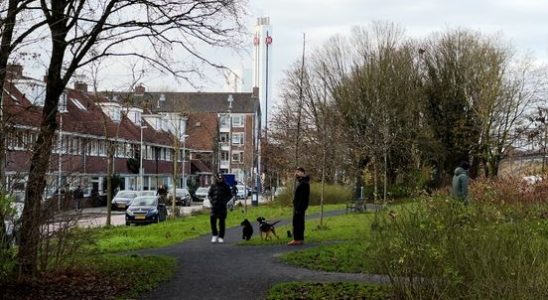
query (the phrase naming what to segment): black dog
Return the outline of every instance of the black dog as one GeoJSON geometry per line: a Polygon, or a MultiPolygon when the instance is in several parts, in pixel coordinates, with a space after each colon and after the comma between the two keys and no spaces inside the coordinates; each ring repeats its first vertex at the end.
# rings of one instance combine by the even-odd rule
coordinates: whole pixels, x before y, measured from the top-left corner
{"type": "Polygon", "coordinates": [[[250,222],[246,219],[245,219],[241,222],[241,226],[243,226],[243,232],[242,239],[249,241],[251,237],[253,234],[253,228],[250,222]]]}
{"type": "Polygon", "coordinates": [[[273,223],[267,223],[265,218],[263,217],[258,217],[257,220],[259,224],[261,239],[263,239],[263,233],[265,234],[264,239],[267,240],[270,236],[270,239],[272,239],[271,235],[275,236],[279,239],[275,231],[275,229],[274,225],[281,221],[277,221],[273,223]]]}

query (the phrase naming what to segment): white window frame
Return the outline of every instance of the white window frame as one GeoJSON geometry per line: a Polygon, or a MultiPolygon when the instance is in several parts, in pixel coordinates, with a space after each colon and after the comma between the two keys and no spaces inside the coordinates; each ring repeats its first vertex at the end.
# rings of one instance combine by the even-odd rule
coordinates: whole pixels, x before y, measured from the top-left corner
{"type": "Polygon", "coordinates": [[[236,132],[232,133],[232,144],[235,145],[243,145],[245,141],[245,134],[242,132],[236,132]],[[235,142],[235,138],[236,140],[238,142],[235,142]]]}
{"type": "Polygon", "coordinates": [[[229,151],[221,151],[221,160],[224,161],[228,161],[230,159],[229,156],[229,151]]]}
{"type": "Polygon", "coordinates": [[[233,163],[237,163],[239,164],[243,163],[243,157],[244,155],[243,151],[233,151],[232,154],[231,162],[233,163]],[[236,154],[238,157],[237,161],[236,159],[235,161],[234,157],[236,154]]]}
{"type": "Polygon", "coordinates": [[[232,126],[234,127],[241,128],[245,126],[245,119],[244,115],[238,114],[234,115],[233,113],[232,118],[232,126]]]}
{"type": "Polygon", "coordinates": [[[228,143],[229,139],[229,134],[225,132],[221,132],[223,133],[220,133],[219,138],[219,142],[222,143],[228,143]],[[223,138],[223,137],[225,137],[224,141],[223,138]]]}

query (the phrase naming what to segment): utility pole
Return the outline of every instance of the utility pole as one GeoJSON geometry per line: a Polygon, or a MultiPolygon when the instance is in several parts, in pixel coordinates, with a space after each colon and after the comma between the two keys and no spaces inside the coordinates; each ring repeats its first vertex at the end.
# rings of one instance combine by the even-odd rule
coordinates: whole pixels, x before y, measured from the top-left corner
{"type": "Polygon", "coordinates": [[[295,146],[295,163],[294,170],[299,166],[299,145],[301,126],[302,108],[304,93],[303,89],[305,72],[305,49],[306,37],[304,32],[303,34],[303,46],[302,53],[301,70],[300,74],[299,93],[298,115],[297,118],[297,132],[295,146]]]}

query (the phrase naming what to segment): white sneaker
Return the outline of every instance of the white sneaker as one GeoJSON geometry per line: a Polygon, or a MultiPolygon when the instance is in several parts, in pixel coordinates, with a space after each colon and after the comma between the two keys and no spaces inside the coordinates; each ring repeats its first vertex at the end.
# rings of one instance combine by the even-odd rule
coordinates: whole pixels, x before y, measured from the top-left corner
{"type": "Polygon", "coordinates": [[[224,239],[219,237],[217,240],[218,243],[224,243],[224,239]]]}
{"type": "Polygon", "coordinates": [[[218,241],[218,237],[216,236],[212,236],[211,243],[217,243],[218,241]]]}

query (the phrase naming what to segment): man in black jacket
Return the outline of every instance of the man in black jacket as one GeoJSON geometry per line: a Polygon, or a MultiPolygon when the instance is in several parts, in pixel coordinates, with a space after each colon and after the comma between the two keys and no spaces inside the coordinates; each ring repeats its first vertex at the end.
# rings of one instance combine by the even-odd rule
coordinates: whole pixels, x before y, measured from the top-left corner
{"type": "Polygon", "coordinates": [[[210,188],[208,194],[211,204],[210,222],[211,226],[212,236],[211,243],[224,243],[225,226],[225,222],[227,215],[227,205],[228,201],[232,198],[232,193],[230,187],[225,183],[224,178],[221,173],[216,175],[215,182],[210,188]],[[219,221],[219,230],[217,230],[217,218],[219,221]]]}
{"type": "Polygon", "coordinates": [[[302,245],[304,240],[305,220],[305,212],[309,205],[310,185],[309,183],[310,179],[306,174],[305,170],[301,167],[296,169],[295,175],[297,182],[293,202],[293,235],[294,239],[287,245],[302,245]]]}

